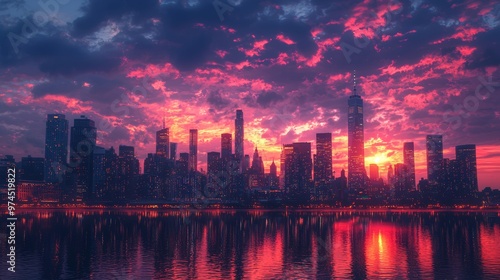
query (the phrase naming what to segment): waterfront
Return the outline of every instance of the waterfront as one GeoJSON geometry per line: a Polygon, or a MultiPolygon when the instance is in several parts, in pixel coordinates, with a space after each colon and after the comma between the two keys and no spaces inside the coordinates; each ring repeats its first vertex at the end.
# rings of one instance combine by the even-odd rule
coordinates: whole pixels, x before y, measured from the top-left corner
{"type": "MultiPolygon", "coordinates": [[[[408,210],[386,211],[313,210],[305,211],[225,210],[55,210],[35,209],[18,212],[16,279],[230,279],[273,279],[390,278],[413,279],[422,278],[453,279],[491,279],[500,274],[500,252],[496,243],[500,238],[500,216],[498,211],[414,211],[408,210]]],[[[2,264],[6,261],[6,245],[0,248],[2,264]]],[[[13,275],[5,268],[0,271],[0,279],[13,275]]],[[[1,237],[4,245],[5,235],[3,231],[1,237]]]]}

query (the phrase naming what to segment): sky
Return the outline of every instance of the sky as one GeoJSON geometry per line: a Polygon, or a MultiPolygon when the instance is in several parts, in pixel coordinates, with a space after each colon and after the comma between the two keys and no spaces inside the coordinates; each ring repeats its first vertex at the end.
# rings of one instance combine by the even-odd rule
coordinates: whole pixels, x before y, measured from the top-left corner
{"type": "Polygon", "coordinates": [[[0,0],[0,154],[12,154],[17,160],[26,155],[43,156],[46,114],[63,113],[73,126],[73,119],[84,115],[96,121],[98,146],[134,145],[140,161],[155,150],[155,131],[162,128],[163,117],[170,130],[170,141],[179,143],[178,152],[188,152],[188,129],[199,129],[199,167],[206,169],[206,152],[220,151],[220,133],[234,133],[235,110],[243,109],[245,122],[245,153],[251,155],[257,146],[267,172],[273,159],[279,162],[281,144],[303,141],[312,142],[315,151],[315,133],[329,132],[333,133],[333,167],[338,177],[347,166],[347,100],[352,91],[353,71],[356,70],[358,92],[364,100],[365,142],[365,164],[379,164],[382,177],[386,177],[388,165],[403,162],[403,142],[415,142],[416,180],[427,177],[425,161],[425,137],[429,134],[443,134],[445,158],[455,158],[454,146],[464,144],[476,144],[479,187],[499,188],[500,152],[500,3],[496,1],[397,1],[385,0],[341,1],[322,0],[274,1],[247,0],[123,1],[69,1],[65,0],[29,1],[0,0]]]}

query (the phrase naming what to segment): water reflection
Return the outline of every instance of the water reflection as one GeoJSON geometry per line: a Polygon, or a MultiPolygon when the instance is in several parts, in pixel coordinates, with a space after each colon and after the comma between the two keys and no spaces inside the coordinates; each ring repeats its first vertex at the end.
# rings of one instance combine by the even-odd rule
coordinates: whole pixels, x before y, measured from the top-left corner
{"type": "MultiPolygon", "coordinates": [[[[500,239],[500,218],[497,212],[372,212],[310,211],[283,212],[275,211],[86,211],[57,211],[41,210],[34,213],[19,214],[16,240],[18,260],[15,277],[19,279],[187,279],[272,279],[389,278],[412,279],[426,278],[453,279],[493,278],[500,273],[500,251],[497,244],[500,239]]],[[[2,264],[6,261],[6,246],[1,246],[2,264]]],[[[11,276],[6,269],[1,269],[0,278],[11,276]]]]}

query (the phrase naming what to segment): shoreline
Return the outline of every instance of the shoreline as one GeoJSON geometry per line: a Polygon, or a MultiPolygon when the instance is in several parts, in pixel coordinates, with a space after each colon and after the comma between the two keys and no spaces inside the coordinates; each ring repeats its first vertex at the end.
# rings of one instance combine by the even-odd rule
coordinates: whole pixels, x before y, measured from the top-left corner
{"type": "MultiPolygon", "coordinates": [[[[41,210],[58,211],[139,211],[164,212],[178,212],[182,211],[193,212],[210,212],[214,211],[231,212],[258,212],[262,211],[269,212],[313,212],[317,211],[326,212],[343,212],[347,211],[352,212],[397,212],[401,211],[408,212],[490,212],[500,212],[500,207],[445,207],[425,208],[403,207],[374,207],[370,208],[332,207],[287,207],[265,208],[207,208],[199,209],[195,207],[164,207],[158,208],[142,206],[25,206],[17,208],[17,212],[25,212],[29,213],[41,210]]],[[[8,212],[2,211],[5,216],[8,212]]]]}

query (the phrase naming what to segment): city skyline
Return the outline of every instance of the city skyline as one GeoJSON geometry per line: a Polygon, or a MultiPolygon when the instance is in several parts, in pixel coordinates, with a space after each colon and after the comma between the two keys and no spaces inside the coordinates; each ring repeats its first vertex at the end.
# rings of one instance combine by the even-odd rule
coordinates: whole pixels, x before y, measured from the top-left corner
{"type": "Polygon", "coordinates": [[[403,142],[414,142],[416,181],[426,176],[426,135],[443,134],[444,158],[455,158],[455,146],[472,143],[477,145],[479,188],[495,186],[500,160],[498,152],[499,110],[497,48],[493,47],[499,37],[498,4],[470,1],[460,4],[399,1],[393,2],[358,1],[334,4],[315,1],[300,4],[285,2],[275,5],[258,1],[232,3],[234,8],[222,21],[212,3],[167,3],[151,1],[140,12],[128,6],[115,17],[109,17],[110,7],[100,7],[96,1],[73,1],[58,7],[58,14],[65,18],[47,25],[12,46],[8,34],[22,35],[25,16],[41,10],[37,3],[24,3],[22,12],[15,4],[0,12],[20,15],[17,21],[0,23],[1,105],[6,114],[0,126],[0,154],[12,154],[18,159],[25,155],[42,156],[45,144],[43,120],[49,113],[61,113],[71,120],[83,114],[96,121],[98,146],[107,147],[123,144],[133,146],[141,163],[155,148],[155,132],[162,128],[164,116],[171,141],[178,141],[177,152],[188,152],[190,129],[199,129],[198,167],[206,170],[205,153],[219,149],[221,133],[231,133],[236,141],[234,110],[241,109],[245,113],[244,154],[252,155],[254,148],[258,147],[267,172],[272,161],[280,158],[282,143],[314,142],[316,133],[332,133],[333,167],[337,174],[348,167],[347,136],[348,132],[346,100],[352,93],[352,71],[357,70],[358,90],[364,101],[365,168],[374,163],[379,164],[381,177],[387,176],[387,165],[403,162],[403,142]],[[135,33],[127,16],[137,17],[137,24],[146,28],[135,33]],[[135,40],[147,40],[145,45],[130,44],[135,40]],[[167,15],[185,13],[184,20],[167,15]],[[164,29],[173,36],[162,38],[164,29]],[[318,16],[318,11],[323,11],[329,16],[318,16]],[[99,17],[98,10],[102,10],[105,17],[99,17]],[[248,26],[248,20],[257,24],[248,26]]]}
{"type": "MultiPolygon", "coordinates": [[[[97,146],[95,137],[97,133],[94,121],[83,115],[76,119],[71,129],[71,133],[67,130],[68,122],[64,114],[48,114],[46,125],[46,156],[41,158],[29,156],[21,157],[22,161],[42,160],[45,166],[41,180],[57,183],[65,172],[75,169],[77,186],[83,185],[90,189],[92,184],[88,185],[89,179],[81,179],[82,175],[92,176],[96,169],[94,159],[89,162],[86,154],[89,149],[96,155],[104,155],[107,148],[97,146]],[[70,162],[56,163],[63,157],[70,152],[70,162]],[[69,149],[62,139],[66,139],[70,144],[69,149]],[[57,153],[50,151],[56,148],[50,146],[58,146],[57,153]],[[58,173],[47,176],[51,173],[58,168],[58,173]],[[88,169],[94,170],[86,175],[88,169]],[[53,134],[58,134],[56,140],[53,134]]],[[[281,169],[286,163],[288,156],[293,154],[285,152],[287,146],[296,153],[307,155],[302,159],[305,163],[291,169],[300,168],[302,172],[290,172],[299,174],[310,172],[308,181],[315,186],[329,184],[335,177],[335,170],[332,165],[332,156],[333,151],[331,133],[316,133],[315,150],[312,142],[298,142],[283,144],[279,169],[274,165],[274,159],[267,169],[256,147],[254,151],[251,165],[245,166],[243,170],[252,170],[262,174],[273,173],[273,168],[279,170],[279,175],[285,181],[278,185],[286,190],[291,179],[285,179],[286,171],[282,173],[281,169]]],[[[224,133],[220,135],[220,146],[218,150],[207,152],[205,163],[206,169],[200,168],[191,160],[200,158],[197,148],[199,142],[197,129],[190,129],[190,143],[189,152],[180,153],[188,155],[187,163],[189,170],[203,171],[209,175],[210,164],[220,169],[216,160],[221,160],[228,162],[234,159],[241,160],[237,154],[232,152],[233,141],[231,133],[224,133]]],[[[450,162],[450,157],[443,158],[443,135],[426,135],[426,166],[428,177],[421,177],[432,182],[441,184],[446,175],[450,162]]],[[[136,157],[134,146],[118,145],[120,157],[129,158],[138,163],[127,163],[133,165],[136,170],[128,175],[147,173],[146,161],[153,155],[176,161],[177,157],[165,153],[164,147],[173,148],[169,143],[169,130],[164,124],[162,129],[156,132],[156,152],[148,153],[148,157],[142,161],[136,157]]],[[[463,144],[455,147],[455,159],[451,159],[471,176],[462,174],[467,182],[467,188],[473,191],[478,189],[477,175],[478,171],[476,156],[477,152],[475,144],[463,144]]],[[[393,172],[390,168],[395,167],[395,176],[403,176],[405,188],[415,191],[418,180],[415,176],[414,147],[414,142],[405,142],[402,150],[403,162],[390,163],[387,167],[387,172],[393,172]]],[[[388,173],[385,177],[379,165],[372,163],[364,166],[364,176],[362,186],[356,178],[348,179],[349,189],[363,189],[370,185],[369,180],[376,181],[380,178],[384,180],[384,184],[394,185],[397,190],[397,179],[393,183],[388,173]]],[[[237,116],[242,116],[242,110],[236,110],[237,116]]],[[[356,90],[354,85],[354,97],[359,98],[355,94],[356,90]]],[[[340,168],[348,173],[348,169],[340,168]]],[[[234,127],[239,127],[237,121],[234,127]]],[[[301,183],[302,186],[308,185],[301,183]]]]}

